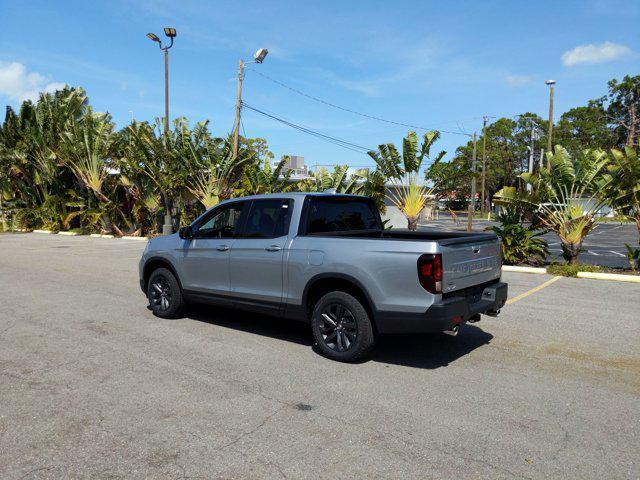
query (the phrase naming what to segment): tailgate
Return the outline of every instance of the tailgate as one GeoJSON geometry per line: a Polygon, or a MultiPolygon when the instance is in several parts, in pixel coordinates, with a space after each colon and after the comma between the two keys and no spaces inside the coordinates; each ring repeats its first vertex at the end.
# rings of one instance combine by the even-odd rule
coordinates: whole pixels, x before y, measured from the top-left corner
{"type": "Polygon", "coordinates": [[[496,238],[488,239],[484,236],[475,239],[471,237],[462,242],[441,245],[443,266],[443,293],[459,290],[500,278],[501,274],[501,262],[500,241],[496,238]]]}

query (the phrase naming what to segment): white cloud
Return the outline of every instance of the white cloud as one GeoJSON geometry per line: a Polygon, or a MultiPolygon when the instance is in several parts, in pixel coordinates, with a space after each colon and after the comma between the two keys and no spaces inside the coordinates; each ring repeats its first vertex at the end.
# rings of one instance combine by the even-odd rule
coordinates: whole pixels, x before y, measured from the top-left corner
{"type": "Polygon", "coordinates": [[[505,78],[506,83],[510,86],[520,86],[525,85],[531,83],[532,79],[532,77],[531,76],[523,75],[507,75],[505,78]]]}
{"type": "Polygon", "coordinates": [[[599,45],[591,44],[578,46],[564,53],[561,58],[564,66],[570,67],[580,64],[597,64],[611,61],[631,55],[633,52],[629,47],[611,42],[605,42],[599,45]]]}
{"type": "Polygon", "coordinates": [[[58,82],[49,82],[48,78],[36,72],[28,72],[26,66],[18,62],[0,62],[0,95],[8,97],[17,102],[21,102],[28,99],[33,100],[37,100],[40,92],[52,92],[64,88],[66,84],[58,82]]]}

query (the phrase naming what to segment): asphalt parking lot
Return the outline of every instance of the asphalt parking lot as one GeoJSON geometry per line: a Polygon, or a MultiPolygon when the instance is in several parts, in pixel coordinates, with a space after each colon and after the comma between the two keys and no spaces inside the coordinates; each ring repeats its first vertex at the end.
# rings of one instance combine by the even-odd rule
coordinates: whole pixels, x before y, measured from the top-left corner
{"type": "Polygon", "coordinates": [[[332,362],[313,352],[311,334],[303,324],[255,315],[200,307],[192,309],[183,319],[167,321],[151,316],[137,282],[137,263],[144,244],[134,240],[0,233],[0,478],[465,478],[474,479],[529,478],[640,478],[640,285],[505,272],[512,300],[500,316],[466,326],[458,337],[414,335],[382,338],[371,360],[353,365],[332,362]]]}
{"type": "MultiPolygon", "coordinates": [[[[610,223],[602,222],[597,225],[594,231],[587,236],[583,245],[583,251],[579,256],[579,262],[614,268],[629,268],[629,263],[626,257],[625,243],[634,246],[638,246],[638,231],[634,223],[610,223]]],[[[420,226],[426,229],[430,228],[443,229],[466,230],[466,218],[459,216],[459,223],[455,224],[447,214],[441,214],[438,220],[434,220],[420,226]]],[[[541,237],[548,242],[550,254],[546,261],[564,262],[559,238],[553,233],[547,233],[541,237]]],[[[495,222],[475,219],[473,225],[475,230],[482,230],[488,226],[499,225],[495,222]]]]}

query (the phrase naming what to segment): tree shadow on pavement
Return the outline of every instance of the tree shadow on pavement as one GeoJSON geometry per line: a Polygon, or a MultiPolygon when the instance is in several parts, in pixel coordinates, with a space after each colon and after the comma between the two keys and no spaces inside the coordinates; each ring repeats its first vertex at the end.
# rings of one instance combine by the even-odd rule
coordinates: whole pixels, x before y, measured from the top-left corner
{"type": "MultiPolygon", "coordinates": [[[[360,362],[365,363],[370,361],[426,369],[434,369],[446,366],[474,350],[489,343],[493,336],[474,325],[465,324],[461,327],[459,335],[455,337],[439,334],[381,335],[375,348],[369,357],[360,362]]],[[[260,314],[204,305],[194,305],[189,307],[184,317],[194,320],[256,335],[265,336],[310,347],[314,346],[314,340],[309,326],[303,322],[260,314]]],[[[314,351],[320,355],[319,350],[314,347],[314,351]]]]}

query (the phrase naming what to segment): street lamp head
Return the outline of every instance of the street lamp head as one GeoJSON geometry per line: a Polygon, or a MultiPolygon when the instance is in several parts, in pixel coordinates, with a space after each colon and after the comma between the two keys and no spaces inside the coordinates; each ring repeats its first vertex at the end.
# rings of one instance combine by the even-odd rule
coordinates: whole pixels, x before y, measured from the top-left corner
{"type": "Polygon", "coordinates": [[[557,81],[553,80],[549,79],[551,80],[547,80],[545,83],[550,86],[555,84],[556,82],[557,81]]]}
{"type": "Polygon", "coordinates": [[[165,35],[168,37],[172,38],[176,37],[176,29],[171,27],[165,27],[164,30],[165,35]]]}
{"type": "Polygon", "coordinates": [[[155,34],[151,33],[147,33],[146,36],[152,40],[152,41],[160,43],[160,40],[155,34]]]}
{"type": "Polygon", "coordinates": [[[256,51],[254,55],[254,59],[256,63],[262,63],[267,55],[268,54],[268,50],[264,48],[262,48],[257,51],[256,51]]]}

